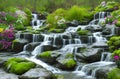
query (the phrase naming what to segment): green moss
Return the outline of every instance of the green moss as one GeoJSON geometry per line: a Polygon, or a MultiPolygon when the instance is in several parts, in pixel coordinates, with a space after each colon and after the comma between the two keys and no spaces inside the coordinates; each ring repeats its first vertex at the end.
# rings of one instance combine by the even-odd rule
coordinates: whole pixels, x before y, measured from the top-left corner
{"type": "Polygon", "coordinates": [[[30,69],[35,67],[35,64],[32,62],[21,62],[17,64],[16,63],[13,67],[12,65],[13,69],[12,67],[13,70],[11,71],[16,74],[20,74],[19,75],[24,73],[30,69]]]}
{"type": "Polygon", "coordinates": [[[38,55],[38,57],[43,58],[50,58],[51,56],[51,51],[48,51],[44,52],[38,55]]]}
{"type": "Polygon", "coordinates": [[[112,70],[108,73],[108,78],[106,79],[120,79],[120,69],[116,68],[112,70]]]}
{"type": "Polygon", "coordinates": [[[63,61],[63,65],[64,65],[68,68],[72,68],[76,66],[76,63],[74,59],[70,58],[68,59],[64,59],[63,61]]]}
{"type": "Polygon", "coordinates": [[[27,60],[20,58],[13,58],[9,59],[6,63],[5,61],[5,69],[9,71],[8,72],[14,73],[20,75],[24,73],[30,69],[35,67],[37,65],[35,63],[27,61],[27,60]]]}
{"type": "Polygon", "coordinates": [[[87,35],[89,31],[87,30],[81,30],[76,32],[80,35],[87,35]]]}
{"type": "Polygon", "coordinates": [[[73,58],[74,57],[73,54],[69,53],[67,53],[65,58],[73,58]]]}

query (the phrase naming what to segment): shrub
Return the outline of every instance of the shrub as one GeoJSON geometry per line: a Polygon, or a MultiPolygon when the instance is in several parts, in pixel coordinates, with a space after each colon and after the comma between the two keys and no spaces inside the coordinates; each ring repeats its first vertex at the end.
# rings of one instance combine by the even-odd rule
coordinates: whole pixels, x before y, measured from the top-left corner
{"type": "Polygon", "coordinates": [[[116,63],[118,68],[120,68],[120,50],[116,50],[112,53],[112,57],[116,63]]]}
{"type": "Polygon", "coordinates": [[[108,11],[113,11],[118,9],[119,8],[119,4],[117,2],[113,1],[110,1],[106,3],[105,1],[103,5],[103,2],[95,8],[96,13],[97,12],[108,11]]]}
{"type": "Polygon", "coordinates": [[[74,6],[70,8],[67,13],[66,19],[72,21],[72,20],[76,20],[80,22],[84,22],[86,19],[87,18],[89,20],[91,20],[90,15],[91,17],[91,14],[87,9],[78,7],[79,6],[74,6]]]}
{"type": "Polygon", "coordinates": [[[120,48],[120,36],[115,36],[111,37],[107,43],[109,47],[109,50],[112,52],[120,48]]]}
{"type": "Polygon", "coordinates": [[[10,29],[5,30],[0,33],[0,47],[1,45],[0,49],[2,50],[10,48],[12,46],[12,42],[14,39],[15,34],[14,33],[13,29],[12,28],[10,29]]]}
{"type": "Polygon", "coordinates": [[[108,73],[108,78],[106,79],[120,79],[120,69],[116,68],[112,70],[108,73]]]}
{"type": "Polygon", "coordinates": [[[120,27],[120,21],[118,21],[114,24],[118,27],[120,27]]]}

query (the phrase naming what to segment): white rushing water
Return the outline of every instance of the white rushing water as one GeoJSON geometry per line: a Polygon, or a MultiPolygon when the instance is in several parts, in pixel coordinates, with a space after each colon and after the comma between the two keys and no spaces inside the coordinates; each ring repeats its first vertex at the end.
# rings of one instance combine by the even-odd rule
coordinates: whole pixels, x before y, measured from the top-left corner
{"type": "Polygon", "coordinates": [[[42,26],[45,21],[46,20],[40,20],[38,19],[38,15],[36,14],[32,14],[33,18],[32,19],[32,25],[33,29],[37,29],[41,26],[42,26]]]}

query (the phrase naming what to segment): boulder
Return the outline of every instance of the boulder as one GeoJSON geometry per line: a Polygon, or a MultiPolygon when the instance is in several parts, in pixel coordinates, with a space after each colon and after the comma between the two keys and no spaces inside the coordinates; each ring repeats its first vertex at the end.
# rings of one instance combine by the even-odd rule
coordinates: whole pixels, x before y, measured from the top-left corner
{"type": "Polygon", "coordinates": [[[7,73],[2,69],[0,69],[0,79],[20,79],[17,77],[19,76],[11,73],[7,73]]]}
{"type": "Polygon", "coordinates": [[[81,62],[86,62],[90,63],[98,61],[100,61],[102,50],[103,49],[95,48],[89,48],[87,49],[86,49],[82,52],[76,53],[75,56],[76,54],[76,59],[81,62]]]}
{"type": "Polygon", "coordinates": [[[19,79],[52,79],[53,74],[51,74],[53,73],[43,68],[33,68],[35,69],[31,69],[27,72],[20,76],[19,75],[19,79]]]}
{"type": "Polygon", "coordinates": [[[37,42],[32,42],[30,43],[26,45],[25,44],[24,51],[33,51],[35,47],[39,45],[41,43],[37,42]]]}
{"type": "Polygon", "coordinates": [[[21,39],[24,39],[28,41],[28,42],[32,42],[32,39],[30,39],[34,36],[32,34],[28,33],[21,33],[20,35],[21,39]]]}
{"type": "Polygon", "coordinates": [[[14,39],[12,46],[12,50],[17,53],[21,52],[22,50],[23,52],[24,45],[25,45],[29,42],[27,40],[23,39],[16,39],[15,41],[14,39]]]}
{"type": "Polygon", "coordinates": [[[107,79],[108,72],[109,72],[114,68],[116,67],[114,64],[112,65],[108,65],[110,66],[103,67],[97,70],[95,75],[96,79],[107,79]]]}
{"type": "Polygon", "coordinates": [[[56,67],[57,67],[64,70],[73,70],[74,69],[76,65],[76,60],[75,62],[73,54],[69,53],[65,53],[61,55],[56,59],[57,62],[56,67]]]}

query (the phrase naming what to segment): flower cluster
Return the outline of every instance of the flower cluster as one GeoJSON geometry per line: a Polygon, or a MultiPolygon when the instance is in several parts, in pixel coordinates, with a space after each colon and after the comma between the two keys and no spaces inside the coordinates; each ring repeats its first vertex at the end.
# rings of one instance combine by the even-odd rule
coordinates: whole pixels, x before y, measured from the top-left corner
{"type": "Polygon", "coordinates": [[[115,20],[113,16],[107,16],[109,17],[105,17],[105,23],[108,24],[114,24],[118,21],[116,20],[115,20]]]}
{"type": "Polygon", "coordinates": [[[0,48],[1,50],[9,48],[12,44],[12,40],[14,39],[14,32],[12,28],[8,29],[7,29],[1,32],[0,33],[0,48]]]}
{"type": "Polygon", "coordinates": [[[120,49],[116,50],[112,53],[112,57],[113,59],[116,63],[119,69],[120,67],[120,50],[118,50],[120,49]]]}

